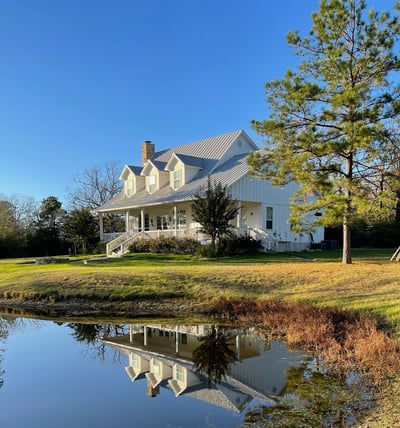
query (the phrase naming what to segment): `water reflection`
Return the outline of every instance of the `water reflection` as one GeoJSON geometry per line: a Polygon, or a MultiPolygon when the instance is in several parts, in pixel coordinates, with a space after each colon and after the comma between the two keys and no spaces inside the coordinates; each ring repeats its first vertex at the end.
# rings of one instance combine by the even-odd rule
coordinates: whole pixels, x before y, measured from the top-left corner
{"type": "Polygon", "coordinates": [[[267,339],[254,328],[234,328],[211,324],[204,325],[162,324],[157,321],[127,324],[108,324],[102,320],[95,324],[52,321],[33,321],[22,318],[0,317],[0,387],[7,374],[0,396],[0,410],[3,425],[9,428],[27,426],[34,428],[84,426],[94,426],[98,428],[131,426],[134,413],[134,426],[147,427],[161,426],[190,427],[236,427],[240,426],[287,427],[349,427],[354,426],[360,411],[368,405],[368,395],[364,394],[359,383],[346,382],[327,373],[319,359],[288,350],[282,342],[267,339]],[[24,412],[16,411],[22,407],[24,412]]]}
{"type": "Polygon", "coordinates": [[[236,412],[241,412],[249,402],[255,399],[267,406],[275,405],[276,398],[286,387],[286,372],[292,367],[300,367],[306,358],[294,352],[288,351],[282,343],[277,341],[266,342],[253,330],[229,329],[224,327],[211,325],[185,325],[129,324],[129,334],[103,339],[104,343],[125,353],[129,359],[129,364],[124,368],[132,383],[141,379],[147,379],[146,393],[155,398],[165,388],[173,391],[176,397],[184,395],[193,397],[236,412]]]}
{"type": "Polygon", "coordinates": [[[233,335],[220,330],[217,326],[212,325],[209,333],[203,336],[199,337],[200,344],[199,347],[193,350],[193,361],[196,373],[203,373],[207,375],[208,385],[210,389],[213,381],[220,383],[222,378],[226,379],[226,374],[230,372],[230,365],[238,360],[235,350],[231,348],[232,345],[231,340],[233,335]]]}
{"type": "Polygon", "coordinates": [[[8,322],[4,319],[0,317],[0,389],[3,385],[4,383],[3,374],[4,376],[4,371],[2,368],[2,364],[4,357],[4,353],[5,351],[2,345],[5,341],[8,335],[8,322]]]}

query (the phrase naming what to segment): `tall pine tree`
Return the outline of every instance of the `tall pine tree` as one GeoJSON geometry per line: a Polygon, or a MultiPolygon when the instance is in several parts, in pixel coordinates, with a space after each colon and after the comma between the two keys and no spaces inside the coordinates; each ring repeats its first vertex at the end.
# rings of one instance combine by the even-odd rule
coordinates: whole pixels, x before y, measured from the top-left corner
{"type": "MultiPolygon", "coordinates": [[[[393,164],[399,161],[397,116],[400,110],[400,87],[395,81],[395,73],[399,70],[398,47],[397,43],[400,31],[398,17],[387,12],[378,13],[372,9],[368,10],[364,0],[320,0],[319,11],[312,15],[313,23],[308,37],[300,37],[298,32],[288,33],[287,40],[301,61],[296,71],[288,69],[283,79],[266,82],[265,86],[270,118],[262,121],[253,121],[253,125],[259,134],[266,137],[266,149],[250,156],[249,161],[254,173],[271,179],[274,184],[281,185],[295,180],[300,186],[292,201],[291,224],[301,225],[301,220],[309,211],[320,210],[324,215],[315,219],[325,225],[343,225],[343,263],[351,264],[351,224],[369,202],[369,191],[372,177],[376,177],[382,169],[379,159],[392,159],[393,164]],[[381,156],[387,152],[392,156],[381,156]]],[[[398,10],[400,6],[397,1],[393,9],[398,10]]]]}

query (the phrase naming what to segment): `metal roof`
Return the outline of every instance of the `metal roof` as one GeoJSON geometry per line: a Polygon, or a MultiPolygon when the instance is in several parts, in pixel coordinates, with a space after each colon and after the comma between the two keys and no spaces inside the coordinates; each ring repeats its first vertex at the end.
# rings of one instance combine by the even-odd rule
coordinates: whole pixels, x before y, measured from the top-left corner
{"type": "Polygon", "coordinates": [[[243,153],[229,159],[224,163],[215,168],[218,162],[233,143],[242,133],[248,138],[243,130],[233,132],[176,147],[160,152],[155,153],[149,161],[160,170],[163,170],[166,164],[173,154],[183,161],[186,165],[195,166],[203,165],[202,167],[193,179],[177,190],[172,189],[169,184],[164,186],[151,194],[143,190],[129,197],[122,193],[112,199],[96,210],[102,212],[121,210],[132,208],[184,201],[193,200],[200,189],[207,187],[208,176],[210,175],[212,182],[216,182],[228,187],[244,175],[248,173],[248,167],[246,161],[248,153],[243,153]]]}
{"type": "MultiPolygon", "coordinates": [[[[155,205],[193,200],[198,192],[207,187],[208,175],[202,171],[193,180],[178,190],[173,190],[168,184],[150,195],[145,189],[130,197],[125,196],[124,192],[112,199],[97,210],[100,211],[106,211],[121,210],[131,208],[155,205]]],[[[246,162],[247,154],[244,154],[233,157],[214,171],[211,177],[212,184],[215,182],[228,187],[248,172],[248,167],[246,162]]]]}
{"type": "Polygon", "coordinates": [[[152,158],[153,159],[161,161],[168,162],[173,153],[180,155],[188,155],[197,158],[219,160],[226,151],[240,134],[245,132],[241,130],[236,131],[217,136],[178,146],[172,148],[161,152],[156,152],[152,158]]]}
{"type": "Polygon", "coordinates": [[[142,171],[142,167],[140,166],[127,165],[127,166],[131,171],[132,173],[136,175],[140,175],[141,171],[142,171]]]}
{"type": "Polygon", "coordinates": [[[185,165],[195,167],[202,169],[204,168],[204,162],[203,158],[200,158],[192,156],[181,154],[176,154],[174,151],[175,156],[185,164],[185,165]]]}

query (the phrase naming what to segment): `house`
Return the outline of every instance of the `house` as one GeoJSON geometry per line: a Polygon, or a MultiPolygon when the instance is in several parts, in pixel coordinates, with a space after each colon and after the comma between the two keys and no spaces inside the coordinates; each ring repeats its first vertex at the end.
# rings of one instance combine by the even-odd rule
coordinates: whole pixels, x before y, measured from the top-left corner
{"type": "Polygon", "coordinates": [[[288,221],[289,215],[289,200],[296,187],[295,182],[282,187],[272,186],[268,180],[251,177],[246,160],[249,153],[259,149],[243,129],[161,151],[156,151],[155,144],[146,140],[142,145],[142,166],[125,165],[120,176],[124,184],[123,192],[96,210],[100,218],[100,233],[102,241],[108,241],[106,253],[125,252],[137,237],[155,238],[161,235],[172,235],[178,238],[189,236],[199,239],[205,239],[200,232],[200,225],[192,220],[191,205],[199,189],[206,188],[208,178],[227,187],[233,199],[237,200],[238,213],[234,226],[238,236],[249,236],[260,241],[265,251],[299,251],[309,248],[313,242],[320,242],[323,238],[323,229],[319,228],[312,233],[294,233],[288,221]],[[109,242],[111,235],[103,233],[102,218],[105,213],[121,214],[125,216],[125,232],[109,242]]]}
{"type": "Polygon", "coordinates": [[[212,329],[212,325],[140,324],[129,324],[129,334],[105,338],[102,342],[128,356],[128,365],[124,368],[131,381],[147,381],[147,394],[155,398],[160,392],[160,387],[174,392],[175,397],[188,396],[222,407],[236,413],[241,413],[254,400],[270,406],[276,404],[276,397],[284,395],[287,384],[286,375],[291,368],[301,367],[306,360],[304,356],[288,350],[282,342],[265,340],[256,329],[241,329],[218,327],[219,332],[226,336],[230,348],[236,353],[237,361],[230,363],[220,383],[214,380],[210,383],[205,374],[197,371],[193,357],[193,353],[202,343],[201,339],[208,335],[212,329]]]}

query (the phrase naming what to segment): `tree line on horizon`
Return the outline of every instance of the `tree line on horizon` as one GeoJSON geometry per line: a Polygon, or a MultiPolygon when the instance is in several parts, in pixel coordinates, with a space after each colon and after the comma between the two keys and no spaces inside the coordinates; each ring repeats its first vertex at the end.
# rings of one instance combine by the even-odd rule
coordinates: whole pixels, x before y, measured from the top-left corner
{"type": "MultiPolygon", "coordinates": [[[[0,258],[12,257],[68,255],[105,250],[99,244],[99,225],[97,216],[94,210],[121,191],[121,185],[118,179],[119,175],[119,166],[116,160],[84,170],[80,175],[73,178],[74,187],[68,190],[69,209],[64,208],[58,197],[52,195],[44,198],[39,204],[33,197],[15,194],[8,196],[0,193],[0,258]]],[[[105,216],[104,223],[104,232],[122,231],[123,223],[119,216],[105,216]]]]}

